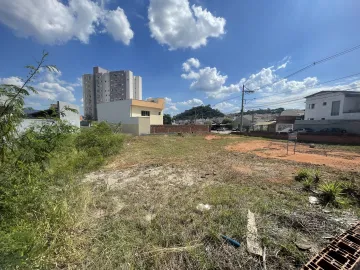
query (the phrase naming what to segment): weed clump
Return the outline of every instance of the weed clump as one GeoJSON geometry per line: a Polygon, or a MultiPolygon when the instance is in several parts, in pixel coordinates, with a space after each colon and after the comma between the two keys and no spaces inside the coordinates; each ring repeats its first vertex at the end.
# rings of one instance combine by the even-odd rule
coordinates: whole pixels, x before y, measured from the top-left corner
{"type": "Polygon", "coordinates": [[[343,188],[341,184],[338,182],[330,182],[328,183],[320,184],[319,189],[321,192],[321,198],[323,203],[326,204],[331,204],[335,206],[339,206],[342,202],[341,198],[340,198],[343,192],[343,188]]]}
{"type": "Polygon", "coordinates": [[[313,185],[314,183],[314,179],[310,177],[306,178],[302,183],[303,183],[303,189],[307,191],[309,191],[313,185]]]}
{"type": "Polygon", "coordinates": [[[300,181],[302,181],[306,179],[311,177],[312,175],[311,171],[308,169],[300,169],[295,177],[295,180],[300,181]]]}

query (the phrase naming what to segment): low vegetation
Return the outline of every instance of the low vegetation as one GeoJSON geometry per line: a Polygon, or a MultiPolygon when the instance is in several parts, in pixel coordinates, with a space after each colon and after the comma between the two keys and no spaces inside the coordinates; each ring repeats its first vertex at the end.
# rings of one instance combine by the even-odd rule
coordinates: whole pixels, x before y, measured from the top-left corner
{"type": "MultiPolygon", "coordinates": [[[[205,140],[203,136],[189,135],[179,136],[159,135],[155,136],[127,137],[119,133],[120,127],[97,122],[90,128],[78,131],[58,119],[54,120],[51,125],[32,128],[21,134],[17,133],[16,126],[21,120],[25,87],[1,86],[1,94],[15,100],[1,108],[0,115],[1,119],[0,208],[0,269],[265,269],[298,269],[318,251],[329,243],[323,235],[335,235],[346,229],[360,216],[359,205],[359,170],[341,172],[335,168],[262,157],[252,152],[227,151],[226,146],[240,142],[245,145],[251,140],[246,137],[218,136],[213,140],[205,140]],[[247,252],[247,210],[254,212],[261,247],[266,247],[266,260],[247,252]],[[222,239],[221,234],[240,242],[240,247],[236,249],[222,239]],[[326,206],[309,204],[309,193],[321,199],[326,206]],[[310,249],[304,250],[298,245],[305,240],[312,245],[310,249]],[[298,181],[294,181],[294,173],[298,181]]],[[[30,68],[35,76],[42,64],[41,60],[38,67],[30,68]]]]}
{"type": "MultiPolygon", "coordinates": [[[[34,126],[21,133],[17,133],[17,126],[23,117],[22,108],[25,96],[29,94],[28,89],[36,90],[28,87],[29,80],[25,81],[23,87],[8,85],[1,85],[1,96],[6,98],[6,103],[0,108],[1,122],[1,147],[2,157],[0,165],[0,269],[43,269],[64,268],[75,262],[81,262],[86,256],[86,247],[90,245],[91,238],[84,232],[92,226],[89,217],[89,210],[96,197],[91,186],[81,181],[84,173],[95,169],[104,163],[106,157],[116,154],[120,151],[124,136],[120,134],[114,134],[107,124],[101,123],[89,129],[79,132],[67,123],[58,119],[52,119],[52,123],[41,126],[34,126]]],[[[30,67],[30,78],[35,78],[45,59],[45,54],[37,67],[30,67]]]]}

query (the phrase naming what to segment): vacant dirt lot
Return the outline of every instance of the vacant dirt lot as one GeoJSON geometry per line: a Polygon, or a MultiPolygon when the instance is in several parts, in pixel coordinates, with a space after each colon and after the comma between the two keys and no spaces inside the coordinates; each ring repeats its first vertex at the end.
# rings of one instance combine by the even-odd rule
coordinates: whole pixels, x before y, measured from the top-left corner
{"type": "Polygon", "coordinates": [[[326,149],[309,148],[309,145],[305,145],[297,144],[295,154],[293,153],[294,143],[289,143],[289,151],[287,154],[287,144],[279,142],[256,140],[251,140],[249,141],[243,142],[226,146],[227,150],[240,152],[251,153],[261,157],[288,160],[319,165],[324,165],[343,170],[353,170],[360,171],[360,155],[355,153],[340,151],[333,151],[326,149]]]}
{"type": "Polygon", "coordinates": [[[181,136],[155,135],[157,136],[130,137],[119,155],[111,160],[103,170],[87,175],[85,181],[92,185],[99,195],[92,209],[96,231],[93,237],[93,244],[84,263],[85,269],[253,269],[286,269],[298,269],[317,252],[329,243],[331,237],[345,230],[357,220],[360,212],[358,206],[360,202],[358,198],[359,175],[357,167],[360,149],[356,147],[327,146],[317,145],[314,150],[305,145],[299,145],[296,155],[286,156],[285,143],[250,139],[246,137],[225,135],[189,135],[181,136]],[[355,192],[342,195],[343,204],[338,207],[309,203],[309,196],[321,196],[315,185],[311,190],[304,190],[302,183],[293,180],[300,169],[316,170],[320,172],[320,184],[337,181],[347,181],[355,192]],[[249,253],[246,247],[248,209],[254,213],[261,246],[266,248],[266,261],[249,253]],[[221,238],[222,233],[240,242],[241,246],[236,249],[221,238]],[[298,242],[305,242],[311,247],[306,250],[298,248],[298,242]],[[207,210],[201,210],[198,205],[208,205],[207,210]]]}

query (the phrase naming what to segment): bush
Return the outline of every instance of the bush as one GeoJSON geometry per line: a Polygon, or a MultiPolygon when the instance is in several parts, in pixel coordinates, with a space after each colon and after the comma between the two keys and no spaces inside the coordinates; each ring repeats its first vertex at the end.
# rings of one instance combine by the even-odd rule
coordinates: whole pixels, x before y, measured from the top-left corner
{"type": "Polygon", "coordinates": [[[306,169],[301,169],[301,171],[300,169],[295,177],[295,180],[300,181],[302,181],[306,179],[311,177],[312,175],[310,170],[306,169]]]}
{"type": "Polygon", "coordinates": [[[104,162],[105,157],[118,152],[121,148],[124,136],[120,134],[114,134],[106,123],[101,123],[86,131],[73,134],[66,132],[66,125],[60,121],[55,124],[41,129],[30,129],[19,137],[13,156],[9,156],[6,162],[0,164],[0,269],[13,269],[17,268],[36,269],[41,268],[50,269],[71,261],[82,261],[86,254],[85,243],[88,239],[82,233],[78,235],[73,233],[85,230],[89,227],[87,209],[92,197],[90,187],[85,183],[79,181],[83,172],[97,168],[104,162]]]}
{"type": "Polygon", "coordinates": [[[337,205],[341,204],[340,196],[342,195],[343,189],[340,183],[338,182],[328,182],[330,183],[325,183],[319,186],[319,190],[321,191],[321,195],[322,201],[323,203],[327,204],[329,203],[337,206],[337,205]]]}
{"type": "Polygon", "coordinates": [[[303,181],[303,186],[304,190],[310,190],[311,188],[314,183],[314,182],[313,178],[309,177],[307,178],[303,181]]]}
{"type": "Polygon", "coordinates": [[[124,136],[120,134],[114,134],[110,126],[106,122],[102,122],[95,125],[90,128],[82,130],[75,140],[75,146],[78,151],[84,151],[88,153],[92,152],[93,153],[99,153],[105,157],[118,153],[120,149],[122,144],[123,144],[124,136]]]}
{"type": "Polygon", "coordinates": [[[316,169],[317,170],[301,169],[301,171],[300,169],[295,177],[295,180],[300,181],[307,181],[307,184],[310,184],[311,181],[311,185],[314,184],[318,184],[320,180],[321,174],[320,170],[316,169]]]}

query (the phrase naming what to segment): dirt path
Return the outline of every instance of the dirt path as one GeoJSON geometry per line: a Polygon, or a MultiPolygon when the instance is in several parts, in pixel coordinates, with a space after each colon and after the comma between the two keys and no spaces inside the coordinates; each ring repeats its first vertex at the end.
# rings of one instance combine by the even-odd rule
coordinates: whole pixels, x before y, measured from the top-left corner
{"type": "Polygon", "coordinates": [[[227,146],[226,149],[230,151],[243,152],[250,152],[255,154],[260,157],[271,158],[294,161],[327,166],[343,170],[351,170],[360,171],[360,155],[355,153],[339,151],[327,151],[323,149],[309,148],[309,146],[302,145],[298,145],[296,149],[296,154],[294,155],[292,151],[292,144],[289,148],[289,153],[287,156],[286,143],[275,142],[267,141],[253,140],[251,141],[243,142],[227,146]]]}

